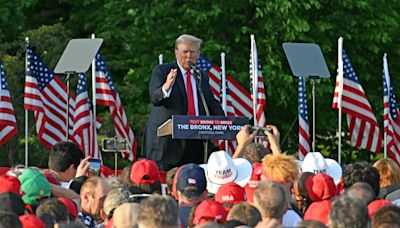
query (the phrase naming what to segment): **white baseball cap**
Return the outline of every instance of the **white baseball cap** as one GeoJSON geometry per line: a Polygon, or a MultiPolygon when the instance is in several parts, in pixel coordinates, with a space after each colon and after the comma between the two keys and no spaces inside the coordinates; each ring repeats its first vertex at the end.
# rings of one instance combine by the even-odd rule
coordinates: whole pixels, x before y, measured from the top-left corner
{"type": "Polygon", "coordinates": [[[333,178],[336,185],[338,184],[342,176],[342,169],[339,163],[332,159],[326,158],[324,158],[322,154],[319,152],[308,152],[303,161],[298,161],[299,166],[301,167],[301,171],[304,172],[310,172],[315,174],[320,173],[324,173],[332,177],[333,178]]]}
{"type": "Polygon", "coordinates": [[[207,190],[211,193],[216,194],[220,186],[229,182],[234,182],[243,187],[247,184],[251,177],[252,171],[252,167],[251,163],[247,160],[243,158],[238,158],[232,159],[230,155],[224,151],[212,152],[208,160],[208,164],[199,165],[204,169],[207,181],[207,190]]]}

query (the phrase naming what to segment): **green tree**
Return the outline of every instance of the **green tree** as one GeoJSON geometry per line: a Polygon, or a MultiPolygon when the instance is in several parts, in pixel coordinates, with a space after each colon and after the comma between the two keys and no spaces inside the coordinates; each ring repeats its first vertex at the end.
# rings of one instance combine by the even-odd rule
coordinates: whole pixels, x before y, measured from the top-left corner
{"type": "MultiPolygon", "coordinates": [[[[357,1],[345,0],[333,1],[311,0],[301,1],[279,0],[266,1],[262,0],[245,0],[219,1],[199,0],[195,1],[161,0],[146,1],[142,0],[30,0],[19,0],[0,4],[0,54],[3,59],[17,117],[19,130],[19,134],[0,150],[1,165],[23,161],[24,124],[23,97],[24,57],[24,38],[28,35],[39,56],[53,68],[69,39],[89,37],[92,33],[104,39],[101,51],[118,89],[130,123],[139,142],[138,151],[140,150],[142,132],[150,110],[148,84],[152,67],[158,64],[157,56],[163,53],[165,62],[174,60],[174,39],[182,33],[190,33],[205,40],[201,51],[212,61],[218,65],[220,52],[225,51],[228,73],[248,89],[249,85],[248,73],[249,63],[250,35],[254,34],[257,42],[259,61],[262,65],[267,99],[266,116],[268,122],[279,126],[283,138],[283,148],[293,154],[297,149],[298,132],[297,123],[297,79],[292,77],[281,46],[283,42],[313,42],[320,45],[331,73],[332,78],[317,80],[316,91],[316,118],[317,148],[327,156],[335,156],[337,149],[337,111],[331,109],[337,64],[337,40],[339,36],[344,36],[344,46],[352,62],[380,124],[382,127],[382,57],[384,52],[388,52],[390,67],[393,76],[400,70],[395,63],[399,61],[399,42],[398,22],[400,18],[398,1],[392,0],[367,0],[357,1]],[[12,14],[14,20],[9,20],[12,14]]],[[[359,159],[377,159],[368,152],[358,150],[350,146],[346,135],[343,147],[343,156],[345,163],[359,159]]],[[[32,116],[29,129],[32,136],[32,164],[45,165],[42,153],[46,150],[34,140],[35,130],[32,116]]],[[[98,113],[106,121],[100,132],[101,137],[112,137],[114,133],[107,108],[99,107],[98,113]]],[[[307,86],[309,104],[311,104],[311,85],[308,81],[307,86]]],[[[392,78],[394,88],[399,88],[400,82],[392,78]]],[[[347,132],[345,121],[343,121],[344,130],[347,132]]]]}

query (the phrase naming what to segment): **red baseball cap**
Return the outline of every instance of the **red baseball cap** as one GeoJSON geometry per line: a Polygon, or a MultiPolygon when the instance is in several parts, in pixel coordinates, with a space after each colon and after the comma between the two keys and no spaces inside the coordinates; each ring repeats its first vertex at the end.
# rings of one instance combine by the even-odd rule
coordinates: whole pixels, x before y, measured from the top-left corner
{"type": "Polygon", "coordinates": [[[130,179],[133,183],[138,184],[153,184],[160,180],[160,172],[157,165],[154,161],[146,159],[136,161],[133,165],[131,169],[130,179]]]}
{"type": "Polygon", "coordinates": [[[253,170],[252,175],[249,181],[245,186],[244,189],[246,193],[248,203],[253,204],[254,193],[256,188],[257,187],[260,180],[261,180],[261,176],[263,172],[263,167],[261,163],[253,163],[252,166],[253,170]]]}
{"type": "Polygon", "coordinates": [[[337,194],[337,188],[334,182],[333,178],[326,174],[322,173],[319,173],[308,177],[305,182],[306,189],[309,196],[312,201],[315,202],[332,198],[336,196],[337,194]]]}
{"type": "Polygon", "coordinates": [[[309,206],[304,215],[304,220],[316,220],[320,221],[326,225],[327,223],[328,225],[328,217],[332,204],[333,203],[329,200],[321,200],[323,201],[314,202],[309,206]]]}
{"type": "Polygon", "coordinates": [[[227,212],[224,208],[222,204],[213,200],[203,200],[197,207],[194,212],[193,223],[195,225],[201,224],[206,222],[209,221],[217,222],[218,223],[225,222],[227,218],[227,212]]]}
{"type": "MultiPolygon", "coordinates": [[[[221,185],[218,190],[215,196],[215,201],[222,203],[227,203],[236,204],[240,202],[246,201],[246,194],[245,190],[241,186],[234,182],[228,182],[228,183],[221,185]]],[[[227,209],[229,208],[224,208],[227,209]]]]}
{"type": "Polygon", "coordinates": [[[23,195],[23,193],[21,189],[21,184],[18,178],[13,176],[5,175],[1,175],[0,178],[0,193],[5,192],[13,192],[21,196],[23,195]]]}
{"type": "Polygon", "coordinates": [[[59,197],[58,200],[62,202],[67,208],[69,214],[73,216],[75,219],[78,215],[78,212],[77,207],[74,202],[70,199],[59,197]]]}
{"type": "Polygon", "coordinates": [[[20,216],[19,219],[21,222],[24,228],[46,228],[46,226],[44,222],[36,216],[34,215],[22,215],[24,216],[20,216]]]}
{"type": "Polygon", "coordinates": [[[391,202],[389,200],[383,199],[378,199],[373,201],[368,204],[368,212],[371,219],[376,211],[377,212],[380,208],[381,208],[388,205],[391,205],[391,202]]]}

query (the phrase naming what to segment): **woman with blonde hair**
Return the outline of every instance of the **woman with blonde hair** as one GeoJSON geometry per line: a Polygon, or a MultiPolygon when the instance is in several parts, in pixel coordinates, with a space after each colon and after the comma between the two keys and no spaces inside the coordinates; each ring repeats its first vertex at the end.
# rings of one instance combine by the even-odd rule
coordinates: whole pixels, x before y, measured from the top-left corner
{"type": "Polygon", "coordinates": [[[379,198],[383,198],[388,200],[393,201],[397,199],[400,199],[400,168],[392,159],[388,158],[382,158],[375,162],[373,166],[377,169],[380,175],[380,185],[379,198]]]}

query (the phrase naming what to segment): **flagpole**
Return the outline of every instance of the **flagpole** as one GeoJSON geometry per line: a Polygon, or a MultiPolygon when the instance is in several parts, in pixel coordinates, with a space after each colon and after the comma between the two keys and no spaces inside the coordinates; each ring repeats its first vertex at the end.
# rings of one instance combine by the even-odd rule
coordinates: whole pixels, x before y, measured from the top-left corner
{"type": "MultiPolygon", "coordinates": [[[[387,53],[384,53],[383,60],[384,73],[385,77],[386,84],[388,95],[389,101],[390,99],[390,84],[389,73],[387,59],[387,53]]],[[[384,121],[384,158],[387,158],[387,133],[385,129],[385,120],[384,121]]],[[[390,109],[388,114],[389,116],[390,114],[390,109]]],[[[386,124],[387,126],[388,124],[388,123],[386,124]]],[[[385,113],[384,114],[385,116],[385,113]]]]}
{"type": "MultiPolygon", "coordinates": [[[[93,112],[93,123],[94,131],[97,131],[96,126],[97,121],[96,120],[97,113],[96,110],[97,106],[96,108],[96,56],[92,61],[92,67],[91,72],[92,70],[92,102],[93,108],[92,106],[93,112]]],[[[94,32],[91,36],[91,39],[95,39],[95,35],[94,32]]]]}
{"type": "Polygon", "coordinates": [[[222,51],[220,55],[221,57],[221,81],[222,85],[221,89],[222,95],[222,107],[225,113],[225,115],[227,114],[226,107],[227,106],[226,101],[226,80],[225,63],[225,53],[223,52],[222,51]]]}
{"type": "MultiPolygon", "coordinates": [[[[225,53],[223,52],[222,51],[220,55],[221,57],[221,81],[222,85],[221,89],[222,95],[222,107],[225,113],[225,116],[227,116],[227,107],[226,90],[226,74],[225,57],[225,53]]],[[[227,153],[228,151],[228,140],[224,140],[225,150],[227,153]]]]}
{"type": "Polygon", "coordinates": [[[159,64],[159,65],[163,64],[163,54],[161,54],[158,56],[159,64]]]}
{"type": "MultiPolygon", "coordinates": [[[[25,167],[28,167],[28,138],[29,140],[28,133],[29,129],[28,118],[28,111],[29,110],[25,109],[25,167]]],[[[27,61],[28,63],[28,53],[26,49],[25,58],[25,73],[27,70],[28,66],[27,61]]],[[[28,44],[29,44],[29,39],[27,36],[25,39],[25,43],[28,44]]]]}
{"type": "Polygon", "coordinates": [[[339,133],[338,142],[338,163],[341,164],[341,148],[342,138],[341,140],[342,132],[341,126],[342,124],[342,106],[341,101],[342,103],[343,83],[343,59],[342,55],[343,45],[343,38],[339,36],[338,43],[338,69],[339,85],[338,104],[338,129],[339,133]]]}
{"type": "Polygon", "coordinates": [[[315,78],[311,78],[312,84],[312,106],[313,118],[312,123],[313,121],[313,127],[312,144],[312,152],[316,152],[315,149],[315,139],[316,133],[315,128],[316,130],[315,123],[316,122],[315,119],[316,119],[315,112],[315,99],[316,93],[315,78]]]}
{"type": "Polygon", "coordinates": [[[251,34],[251,60],[252,76],[251,74],[252,80],[252,85],[253,105],[253,120],[254,126],[258,126],[257,119],[257,94],[258,86],[257,88],[258,80],[258,74],[257,76],[258,71],[258,67],[256,61],[255,63],[256,58],[255,45],[255,38],[253,34],[251,34]]]}
{"type": "Polygon", "coordinates": [[[66,74],[66,106],[66,130],[65,134],[66,138],[66,141],[69,141],[69,101],[70,85],[70,74],[68,71],[66,74]]]}

